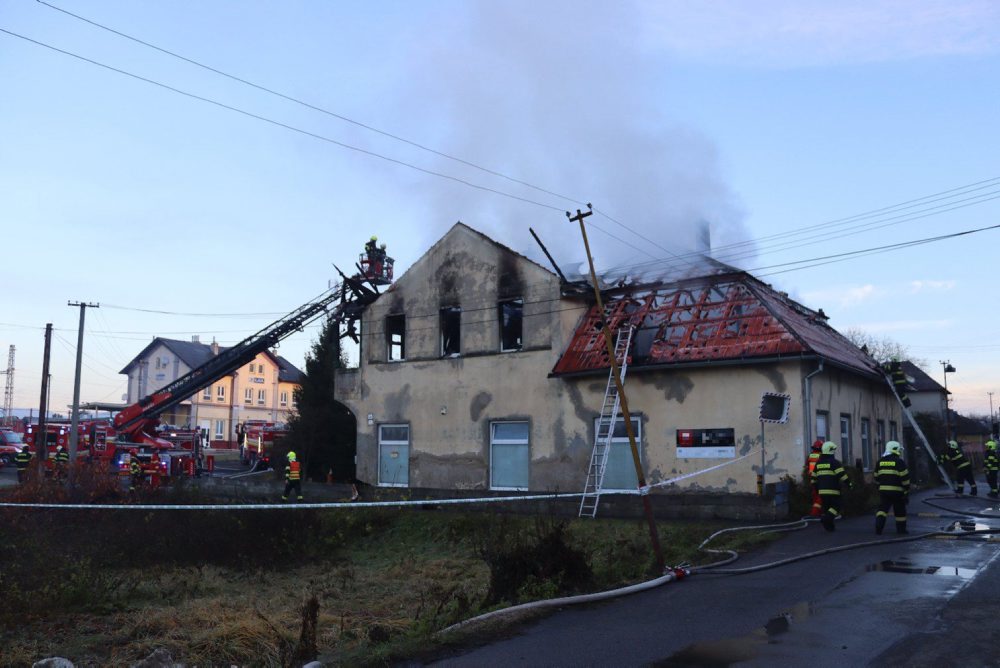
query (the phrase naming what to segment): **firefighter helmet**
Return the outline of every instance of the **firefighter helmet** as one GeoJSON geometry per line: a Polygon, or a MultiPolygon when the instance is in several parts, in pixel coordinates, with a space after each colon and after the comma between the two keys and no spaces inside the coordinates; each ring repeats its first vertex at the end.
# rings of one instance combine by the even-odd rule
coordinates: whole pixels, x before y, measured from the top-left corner
{"type": "Polygon", "coordinates": [[[985,445],[987,449],[993,450],[997,450],[997,445],[996,441],[992,440],[988,440],[985,445]]]}
{"type": "Polygon", "coordinates": [[[838,445],[832,441],[828,441],[822,444],[822,454],[826,455],[829,454],[834,454],[838,447],[838,445]]]}
{"type": "Polygon", "coordinates": [[[899,442],[895,441],[889,441],[886,445],[886,453],[890,454],[901,455],[901,446],[899,442]]]}
{"type": "Polygon", "coordinates": [[[29,453],[30,451],[29,447],[28,445],[24,445],[21,450],[21,452],[25,453],[29,453]]]}
{"type": "Polygon", "coordinates": [[[289,451],[287,455],[287,457],[288,461],[293,462],[291,461],[296,461],[296,453],[293,451],[289,451]]]}
{"type": "Polygon", "coordinates": [[[955,440],[951,440],[948,444],[950,448],[957,449],[958,449],[959,445],[958,444],[955,440]]]}
{"type": "Polygon", "coordinates": [[[370,239],[371,242],[377,242],[377,237],[378,236],[372,235],[370,239]]]}
{"type": "Polygon", "coordinates": [[[823,442],[821,439],[816,439],[812,445],[812,448],[811,448],[813,452],[820,452],[822,448],[823,442]]]}

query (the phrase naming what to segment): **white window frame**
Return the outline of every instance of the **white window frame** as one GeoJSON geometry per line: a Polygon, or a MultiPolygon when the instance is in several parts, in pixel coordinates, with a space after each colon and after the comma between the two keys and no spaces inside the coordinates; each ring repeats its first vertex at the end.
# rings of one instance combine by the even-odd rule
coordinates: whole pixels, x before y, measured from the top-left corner
{"type": "Polygon", "coordinates": [[[203,400],[211,401],[212,397],[212,386],[208,386],[203,389],[202,396],[203,400]]]}
{"type": "Polygon", "coordinates": [[[266,389],[259,389],[257,393],[257,405],[266,405],[266,389]]]}
{"type": "Polygon", "coordinates": [[[830,416],[828,411],[816,411],[816,423],[815,421],[816,432],[815,437],[824,441],[830,441],[830,416]],[[821,422],[823,426],[822,431],[820,427],[821,422]]]}
{"type": "Polygon", "coordinates": [[[245,388],[244,397],[244,403],[251,404],[253,400],[253,388],[245,388]]]}
{"type": "Polygon", "coordinates": [[[853,466],[854,461],[852,443],[853,421],[851,415],[847,414],[840,414],[839,418],[840,430],[840,458],[842,463],[849,466],[853,466]]]}
{"type": "Polygon", "coordinates": [[[287,406],[288,402],[288,391],[282,391],[279,396],[281,398],[279,399],[281,407],[287,406]]]}
{"type": "MultiPolygon", "coordinates": [[[[631,418],[635,438],[640,459],[640,464],[644,469],[644,462],[642,456],[642,421],[638,415],[632,414],[631,418]]],[[[612,435],[610,446],[613,450],[616,447],[624,447],[631,450],[629,439],[626,431],[623,436],[616,437],[612,435]]],[[[636,488],[630,488],[624,489],[609,487],[602,485],[602,491],[635,491],[636,488]]],[[[624,417],[618,416],[615,427],[615,431],[617,431],[617,424],[621,422],[624,432],[624,417]]],[[[596,435],[600,418],[594,418],[593,424],[596,435]]]]}
{"type": "Polygon", "coordinates": [[[224,437],[225,433],[225,421],[221,419],[218,419],[214,421],[215,432],[214,430],[214,437],[216,440],[220,440],[224,437]]]}
{"type": "Polygon", "coordinates": [[[871,436],[871,420],[868,418],[861,418],[860,423],[861,441],[860,441],[863,466],[863,471],[871,471],[873,467],[873,458],[871,436]]]}
{"type": "Polygon", "coordinates": [[[412,439],[409,423],[386,423],[377,426],[378,456],[378,486],[385,487],[402,487],[404,488],[409,486],[409,453],[412,439]],[[382,466],[381,467],[382,446],[391,446],[398,445],[407,447],[407,481],[402,483],[381,480],[382,466]],[[407,431],[407,441],[389,440],[384,440],[382,436],[383,430],[389,428],[405,428],[407,431]]]}
{"type": "Polygon", "coordinates": [[[513,420],[507,421],[499,420],[490,423],[490,490],[525,491],[529,490],[530,478],[530,463],[531,459],[530,440],[530,422],[522,420],[513,420]],[[493,476],[495,470],[494,461],[494,445],[522,445],[527,448],[528,458],[528,471],[526,472],[528,481],[524,486],[505,486],[495,484],[493,476]],[[512,425],[515,424],[524,425],[526,434],[524,439],[500,439],[496,438],[495,433],[497,425],[512,425]]]}
{"type": "Polygon", "coordinates": [[[216,385],[216,400],[223,402],[226,400],[226,391],[225,385],[216,385]]]}

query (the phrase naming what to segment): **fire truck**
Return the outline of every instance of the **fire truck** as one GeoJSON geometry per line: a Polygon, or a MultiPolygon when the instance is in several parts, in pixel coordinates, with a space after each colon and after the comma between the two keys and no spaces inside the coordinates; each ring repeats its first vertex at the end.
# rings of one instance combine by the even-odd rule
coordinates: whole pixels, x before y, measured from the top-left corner
{"type": "MultiPolygon", "coordinates": [[[[349,277],[337,269],[343,280],[324,292],[318,299],[307,303],[236,344],[220,352],[198,367],[119,412],[110,427],[115,433],[114,450],[125,448],[138,452],[155,452],[169,455],[173,461],[178,441],[187,442],[189,434],[167,437],[170,432],[157,431],[159,416],[217,380],[230,374],[256,358],[258,354],[276,346],[280,341],[321,317],[328,316],[347,326],[340,337],[349,336],[357,341],[357,334],[354,327],[364,308],[379,296],[378,286],[386,284],[386,269],[383,263],[380,274],[359,269],[358,275],[349,277]]],[[[259,438],[259,455],[263,454],[285,431],[277,425],[268,425],[253,433],[259,438]]],[[[192,438],[190,451],[184,443],[180,449],[197,462],[201,445],[192,438]]],[[[191,465],[185,461],[186,471],[192,472],[191,465]]],[[[170,464],[171,473],[176,465],[170,464]]]]}
{"type": "Polygon", "coordinates": [[[241,433],[241,460],[244,465],[248,465],[253,469],[266,468],[270,466],[275,444],[281,441],[288,433],[286,425],[270,422],[249,420],[243,423],[241,433]]]}

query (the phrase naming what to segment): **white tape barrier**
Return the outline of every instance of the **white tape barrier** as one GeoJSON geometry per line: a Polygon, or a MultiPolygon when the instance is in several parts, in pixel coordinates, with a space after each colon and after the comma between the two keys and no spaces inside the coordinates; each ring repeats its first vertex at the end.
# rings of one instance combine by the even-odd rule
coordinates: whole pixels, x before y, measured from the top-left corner
{"type": "MultiPolygon", "coordinates": [[[[308,503],[294,502],[269,504],[92,504],[24,503],[0,503],[0,507],[23,508],[69,509],[162,510],[205,510],[328,509],[368,507],[373,508],[438,505],[455,505],[477,503],[492,503],[537,500],[554,500],[580,498],[583,493],[556,493],[548,494],[450,499],[436,499],[364,502],[354,501],[323,503],[308,503]]],[[[602,495],[647,495],[650,488],[668,485],[731,465],[756,453],[760,449],[749,452],[741,457],[698,471],[682,475],[650,485],[640,490],[616,490],[602,493],[602,495]]]]}

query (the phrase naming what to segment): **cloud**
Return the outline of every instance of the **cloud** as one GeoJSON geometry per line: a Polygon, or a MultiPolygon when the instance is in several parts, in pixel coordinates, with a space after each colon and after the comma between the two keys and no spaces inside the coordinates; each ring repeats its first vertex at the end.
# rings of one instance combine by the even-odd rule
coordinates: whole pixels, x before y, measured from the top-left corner
{"type": "Polygon", "coordinates": [[[844,308],[855,306],[864,302],[882,295],[884,291],[877,289],[872,283],[859,286],[846,286],[802,293],[806,304],[814,304],[818,307],[833,302],[844,308]]]}
{"type": "Polygon", "coordinates": [[[664,48],[680,57],[699,61],[737,63],[768,67],[796,67],[895,61],[928,56],[975,55],[1000,52],[1000,4],[992,0],[844,0],[836,2],[789,0],[758,0],[754,2],[723,0],[710,3],[693,3],[686,0],[646,0],[643,6],[647,17],[645,38],[652,48],[664,48]]]}
{"type": "Polygon", "coordinates": [[[946,329],[953,326],[954,321],[950,319],[941,319],[937,320],[904,320],[862,323],[849,326],[870,333],[878,333],[913,330],[940,329],[946,329]]]}
{"type": "Polygon", "coordinates": [[[911,293],[915,294],[926,291],[933,292],[945,292],[954,289],[958,282],[954,280],[914,280],[909,283],[911,289],[911,293]]]}

